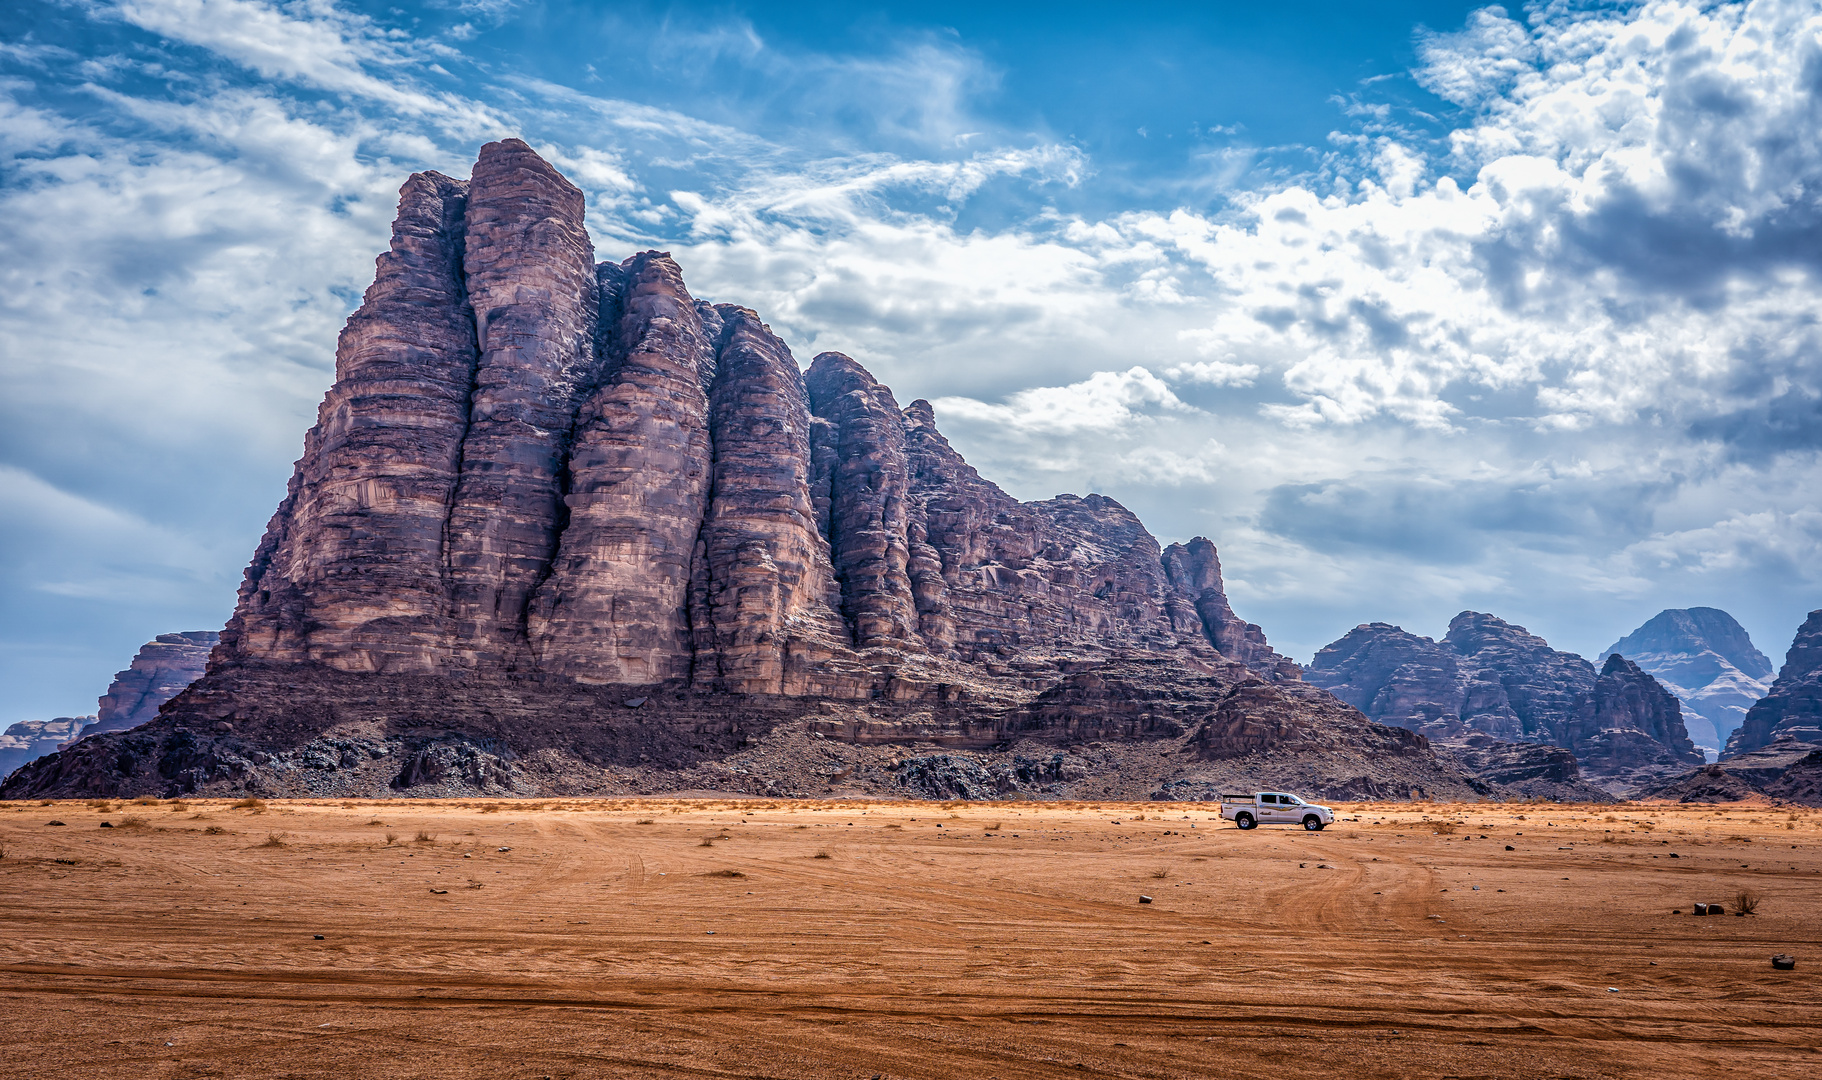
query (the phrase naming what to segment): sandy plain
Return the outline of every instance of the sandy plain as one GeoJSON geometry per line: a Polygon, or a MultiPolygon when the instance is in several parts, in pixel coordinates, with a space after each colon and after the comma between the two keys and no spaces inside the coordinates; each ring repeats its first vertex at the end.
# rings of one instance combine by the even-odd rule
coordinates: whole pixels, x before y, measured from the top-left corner
{"type": "Polygon", "coordinates": [[[1353,804],[1323,833],[1273,827],[1241,833],[1202,805],[869,803],[688,800],[471,802],[0,804],[0,1077],[370,1077],[970,1077],[1817,1077],[1822,1065],[1822,812],[1756,807],[1353,804]],[[1694,918],[1694,901],[1733,903],[1742,890],[1760,895],[1756,915],[1694,918]],[[1796,954],[1796,971],[1773,971],[1772,953],[1796,954]]]}

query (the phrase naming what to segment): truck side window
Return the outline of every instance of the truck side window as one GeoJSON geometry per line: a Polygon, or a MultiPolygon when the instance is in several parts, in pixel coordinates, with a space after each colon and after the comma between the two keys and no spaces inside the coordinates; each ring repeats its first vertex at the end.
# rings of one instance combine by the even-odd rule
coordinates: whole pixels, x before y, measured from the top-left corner
{"type": "Polygon", "coordinates": [[[1276,804],[1278,800],[1278,796],[1271,794],[1265,794],[1261,796],[1261,802],[1267,804],[1276,804]]]}

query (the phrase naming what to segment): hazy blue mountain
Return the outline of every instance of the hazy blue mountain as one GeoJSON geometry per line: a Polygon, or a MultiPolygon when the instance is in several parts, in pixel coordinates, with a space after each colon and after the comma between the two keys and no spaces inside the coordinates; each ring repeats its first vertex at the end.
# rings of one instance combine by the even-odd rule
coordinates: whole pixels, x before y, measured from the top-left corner
{"type": "Polygon", "coordinates": [[[1712,762],[1731,733],[1739,727],[1750,707],[1769,691],[1775,673],[1771,661],[1753,645],[1746,630],[1726,611],[1708,607],[1664,610],[1601,653],[1601,660],[1617,652],[1651,674],[1682,701],[1684,721],[1691,738],[1712,762]]]}

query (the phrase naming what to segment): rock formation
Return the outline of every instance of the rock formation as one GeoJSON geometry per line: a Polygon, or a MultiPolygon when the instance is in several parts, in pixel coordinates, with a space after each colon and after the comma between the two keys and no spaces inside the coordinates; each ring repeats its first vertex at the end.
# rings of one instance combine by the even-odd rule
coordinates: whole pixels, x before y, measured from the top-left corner
{"type": "Polygon", "coordinates": [[[1730,756],[1641,792],[1639,797],[1691,803],[1736,802],[1756,797],[1810,806],[1822,806],[1822,747],[1786,734],[1763,747],[1730,756]]]}
{"type": "MultiPolygon", "coordinates": [[[[469,181],[419,173],[404,184],[390,248],[337,346],[336,374],[285,496],[253,558],[207,674],[151,726],[38,763],[3,789],[14,794],[168,791],[373,792],[677,790],[677,783],[761,792],[816,789],[782,746],[848,747],[819,755],[854,770],[911,741],[966,755],[1029,747],[1124,746],[1098,778],[1109,790],[1246,773],[1268,760],[1282,784],[1299,768],[1338,791],[1487,793],[1413,735],[1378,727],[1313,686],[1228,604],[1214,545],[1200,538],[1163,549],[1132,513],[1101,494],[1021,503],[978,475],[941,435],[928,402],[899,403],[852,358],[825,352],[805,371],[755,311],[693,298],[675,261],[660,251],[594,264],[581,193],[517,139],[486,145],[469,181]]],[[[1036,768],[1033,792],[1088,781],[1036,768]]],[[[900,781],[882,772],[865,782],[884,793],[900,781]]]]}
{"type": "Polygon", "coordinates": [[[219,634],[211,630],[160,634],[140,648],[127,669],[117,673],[106,692],[99,700],[94,722],[79,733],[77,738],[134,728],[156,717],[161,706],[179,694],[204,673],[212,649],[219,641],[219,634]]]}
{"type": "Polygon", "coordinates": [[[1665,609],[1600,654],[1601,662],[1612,653],[1624,654],[1680,699],[1684,722],[1693,742],[1713,761],[1751,707],[1770,690],[1773,672],[1771,662],[1753,645],[1747,632],[1727,613],[1715,608],[1665,609]]]}
{"type": "Polygon", "coordinates": [[[82,728],[95,720],[94,716],[61,717],[50,720],[16,722],[0,733],[0,781],[22,765],[54,752],[77,737],[82,728]]]}
{"type": "Polygon", "coordinates": [[[1741,725],[1728,740],[1723,757],[1729,758],[1768,746],[1782,737],[1822,746],[1822,610],[1811,611],[1797,632],[1776,680],[1765,697],[1751,707],[1741,725]]]}
{"type": "Polygon", "coordinates": [[[1557,780],[1563,763],[1520,750],[1522,743],[1569,749],[1583,776],[1618,795],[1680,773],[1703,761],[1683,730],[1678,704],[1652,677],[1624,658],[1611,655],[1600,674],[1580,656],[1551,649],[1546,641],[1491,615],[1465,611],[1453,620],[1440,643],[1383,623],[1363,624],[1320,651],[1305,674],[1308,681],[1329,691],[1376,720],[1421,732],[1452,752],[1463,766],[1483,778],[1507,784],[1513,776],[1546,783],[1572,782],[1573,775],[1557,780]]]}

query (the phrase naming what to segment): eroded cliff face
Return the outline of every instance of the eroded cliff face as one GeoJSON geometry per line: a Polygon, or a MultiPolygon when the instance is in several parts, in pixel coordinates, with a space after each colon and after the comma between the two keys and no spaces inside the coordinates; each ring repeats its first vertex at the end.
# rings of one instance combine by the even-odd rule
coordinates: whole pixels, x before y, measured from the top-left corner
{"type": "Polygon", "coordinates": [[[1730,758],[1767,747],[1781,740],[1822,746],[1822,609],[1810,613],[1796,634],[1775,682],[1766,696],[1751,707],[1741,725],[1728,740],[1723,758],[1730,758]]]}
{"type": "Polygon", "coordinates": [[[140,647],[127,669],[117,672],[106,693],[100,698],[93,723],[81,730],[77,737],[128,730],[154,719],[161,707],[202,676],[213,648],[219,643],[220,635],[212,630],[159,634],[154,640],[140,647]]]}
{"type": "Polygon", "coordinates": [[[1447,635],[1439,643],[1381,622],[1359,626],[1318,653],[1306,678],[1383,723],[1411,728],[1449,747],[1466,768],[1486,768],[1486,777],[1530,777],[1541,782],[1564,783],[1559,763],[1488,744],[1487,738],[1510,744],[1541,744],[1571,750],[1583,776],[1620,795],[1700,765],[1703,757],[1687,737],[1677,700],[1637,665],[1614,654],[1599,673],[1582,657],[1552,649],[1545,640],[1489,614],[1464,611],[1452,621],[1447,635]]]}
{"type": "MultiPolygon", "coordinates": [[[[806,370],[754,310],[693,298],[676,263],[661,251],[595,264],[580,192],[520,141],[487,144],[469,181],[422,173],[404,184],[390,249],[337,347],[337,371],[289,488],[255,555],[209,671],[153,729],[40,764],[6,790],[21,792],[455,790],[665,790],[684,770],[732,769],[716,782],[749,790],[787,790],[786,781],[728,757],[782,733],[860,748],[923,740],[960,754],[1025,743],[1155,745],[1154,777],[1191,784],[1217,764],[1228,779],[1269,758],[1278,784],[1304,761],[1332,791],[1484,793],[1416,737],[1379,727],[1314,686],[1227,602],[1216,548],[1202,537],[1164,549],[1129,510],[1101,494],[1021,503],[981,476],[948,444],[927,401],[903,406],[853,358],[824,352],[806,370]]],[[[1023,781],[1053,792],[1061,774],[1039,768],[1023,781]]]]}

